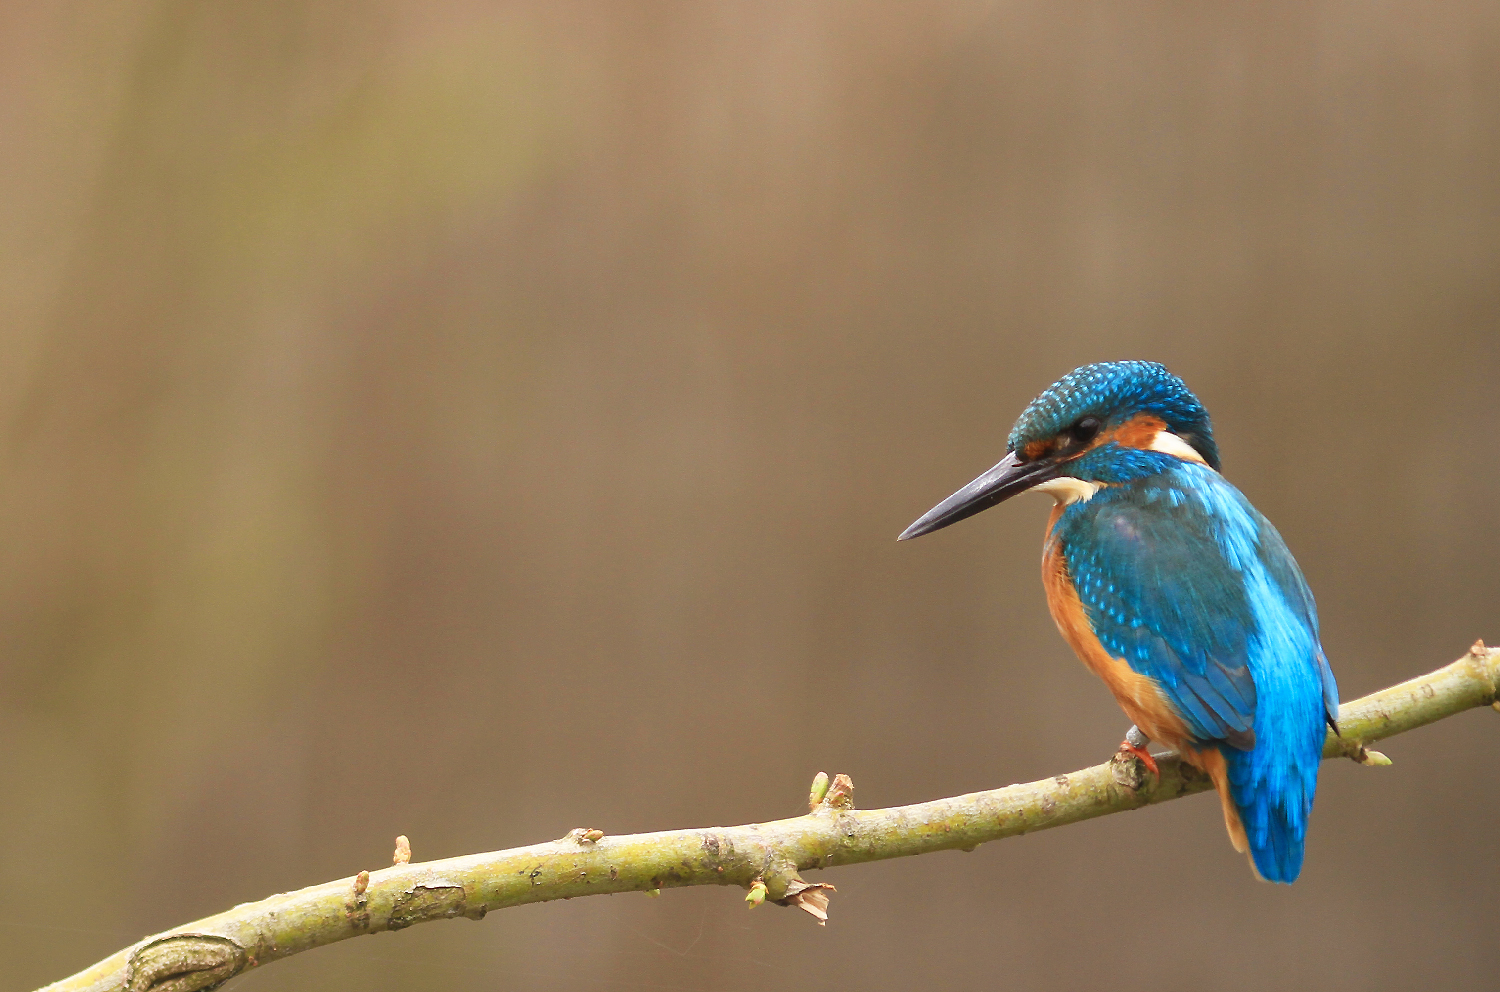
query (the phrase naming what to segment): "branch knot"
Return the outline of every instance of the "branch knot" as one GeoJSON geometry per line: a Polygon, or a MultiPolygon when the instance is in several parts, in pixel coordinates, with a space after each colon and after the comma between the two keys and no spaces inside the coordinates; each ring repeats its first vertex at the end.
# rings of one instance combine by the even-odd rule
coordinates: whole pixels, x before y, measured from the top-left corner
{"type": "Polygon", "coordinates": [[[223,936],[208,934],[180,933],[151,940],[136,949],[129,958],[123,992],[195,992],[216,988],[245,968],[249,959],[241,944],[223,936]]]}

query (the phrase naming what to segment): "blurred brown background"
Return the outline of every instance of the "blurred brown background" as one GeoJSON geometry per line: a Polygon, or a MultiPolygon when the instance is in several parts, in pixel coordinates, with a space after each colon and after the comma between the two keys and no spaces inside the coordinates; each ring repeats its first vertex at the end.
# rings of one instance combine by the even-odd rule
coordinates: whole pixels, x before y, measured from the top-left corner
{"type": "MultiPolygon", "coordinates": [[[[0,986],[23,990],[61,977],[143,935],[247,900],[384,864],[399,832],[422,860],[533,842],[588,824],[614,833],[795,815],[816,770],[850,772],[862,807],[911,802],[1065,772],[1108,756],[1127,721],[1052,629],[1037,575],[1046,500],[1023,500],[912,545],[892,540],[913,518],[996,460],[1023,403],[1076,364],[1131,356],[1168,361],[1214,412],[1229,476],[1279,525],[1319,594],[1327,649],[1349,698],[1453,660],[1477,637],[1500,640],[1500,340],[1500,8],[1492,3],[845,3],[66,2],[0,6],[0,548],[0,986]]],[[[1303,879],[1291,889],[1255,883],[1206,797],[959,853],[839,870],[829,927],[774,907],[747,914],[739,890],[703,889],[566,902],[351,941],[245,975],[236,989],[1022,989],[1494,989],[1500,718],[1486,710],[1390,742],[1391,770],[1327,764],[1303,879]]]]}

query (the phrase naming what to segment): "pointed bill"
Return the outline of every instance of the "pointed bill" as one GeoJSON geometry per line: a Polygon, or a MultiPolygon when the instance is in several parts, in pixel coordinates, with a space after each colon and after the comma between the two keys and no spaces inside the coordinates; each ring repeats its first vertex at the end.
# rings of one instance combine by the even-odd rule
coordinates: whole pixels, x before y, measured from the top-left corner
{"type": "Polygon", "coordinates": [[[1048,459],[1022,463],[1012,451],[992,468],[934,507],[912,524],[898,537],[899,541],[909,540],[942,528],[985,510],[1010,497],[1055,477],[1058,465],[1048,459]]]}

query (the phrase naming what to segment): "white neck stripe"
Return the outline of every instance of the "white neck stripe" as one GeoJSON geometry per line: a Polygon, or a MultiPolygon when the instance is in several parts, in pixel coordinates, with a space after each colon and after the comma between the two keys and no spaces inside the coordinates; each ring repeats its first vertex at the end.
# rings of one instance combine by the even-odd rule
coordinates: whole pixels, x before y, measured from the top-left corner
{"type": "Polygon", "coordinates": [[[1202,455],[1176,434],[1166,430],[1161,430],[1154,435],[1148,449],[1169,454],[1182,460],[1205,464],[1206,462],[1202,455]]]}
{"type": "Polygon", "coordinates": [[[1087,501],[1103,487],[1101,483],[1082,480],[1065,476],[1046,481],[1033,487],[1031,491],[1046,493],[1054,498],[1056,504],[1069,504],[1087,501]]]}

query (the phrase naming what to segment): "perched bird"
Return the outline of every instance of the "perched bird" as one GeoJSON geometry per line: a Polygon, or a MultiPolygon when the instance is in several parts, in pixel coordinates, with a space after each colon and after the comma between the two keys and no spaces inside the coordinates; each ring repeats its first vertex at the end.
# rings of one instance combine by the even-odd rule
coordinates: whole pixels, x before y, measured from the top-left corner
{"type": "Polygon", "coordinates": [[[1076,655],[1106,683],[1134,726],[1123,745],[1156,767],[1144,747],[1149,739],[1168,745],[1210,776],[1219,794],[1230,839],[1263,879],[1290,884],[1300,871],[1327,723],[1337,732],[1338,688],[1319,641],[1315,600],[1279,533],[1220,472],[1220,459],[1207,411],[1181,380],[1159,363],[1132,361],[1092,364],[1069,373],[1030,403],[1009,434],[1007,454],[998,464],[919,518],[898,539],[911,539],[964,519],[1025,490],[1044,492],[1055,498],[1044,541],[1043,578],[1052,617],[1076,655]]]}

